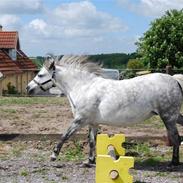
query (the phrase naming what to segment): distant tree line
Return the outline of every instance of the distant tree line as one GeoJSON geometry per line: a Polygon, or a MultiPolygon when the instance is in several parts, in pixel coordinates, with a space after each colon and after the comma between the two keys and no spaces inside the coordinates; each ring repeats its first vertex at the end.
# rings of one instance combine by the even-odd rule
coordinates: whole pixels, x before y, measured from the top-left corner
{"type": "Polygon", "coordinates": [[[91,55],[91,59],[94,61],[102,64],[104,68],[109,68],[120,69],[118,70],[122,69],[126,69],[127,64],[130,59],[135,59],[137,56],[137,54],[135,53],[128,54],[124,53],[113,53],[109,54],[103,54],[91,55]]]}
{"type": "MultiPolygon", "coordinates": [[[[112,53],[110,54],[102,54],[90,55],[90,58],[91,60],[100,64],[105,68],[110,68],[119,69],[125,69],[129,60],[132,59],[132,60],[136,58],[137,56],[137,54],[135,53],[128,54],[122,53],[112,53]]],[[[40,69],[44,62],[44,57],[40,56],[36,56],[38,57],[31,58],[36,65],[37,65],[38,69],[40,69]]]]}

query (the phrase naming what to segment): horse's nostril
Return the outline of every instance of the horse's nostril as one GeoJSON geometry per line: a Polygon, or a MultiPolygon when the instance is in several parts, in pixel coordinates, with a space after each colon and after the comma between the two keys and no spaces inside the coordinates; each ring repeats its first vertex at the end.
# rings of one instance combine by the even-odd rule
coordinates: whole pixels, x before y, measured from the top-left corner
{"type": "Polygon", "coordinates": [[[29,90],[29,86],[27,86],[26,88],[27,92],[29,90]]]}
{"type": "Polygon", "coordinates": [[[28,94],[30,95],[34,93],[34,89],[30,89],[30,86],[29,89],[27,91],[28,94]]]}

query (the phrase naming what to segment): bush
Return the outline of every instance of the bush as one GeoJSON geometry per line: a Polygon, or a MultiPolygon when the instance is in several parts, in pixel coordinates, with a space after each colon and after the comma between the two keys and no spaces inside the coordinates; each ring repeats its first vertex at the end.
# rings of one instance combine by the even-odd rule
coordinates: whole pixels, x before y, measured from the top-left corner
{"type": "Polygon", "coordinates": [[[10,94],[18,94],[18,90],[17,92],[16,87],[11,84],[11,83],[10,81],[7,85],[7,90],[3,90],[3,95],[10,94]]]}

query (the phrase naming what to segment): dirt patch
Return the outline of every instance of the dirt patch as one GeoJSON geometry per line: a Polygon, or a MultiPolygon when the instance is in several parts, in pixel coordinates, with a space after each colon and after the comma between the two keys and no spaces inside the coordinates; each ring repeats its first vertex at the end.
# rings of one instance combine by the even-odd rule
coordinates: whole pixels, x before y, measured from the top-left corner
{"type": "MultiPolygon", "coordinates": [[[[40,100],[35,98],[28,102],[28,98],[22,99],[21,98],[22,102],[17,102],[18,99],[14,101],[14,99],[10,105],[10,101],[0,105],[0,133],[3,134],[17,134],[15,133],[22,134],[62,134],[69,126],[73,118],[70,107],[68,101],[65,97],[61,97],[57,98],[47,98],[47,102],[45,98],[40,100]]],[[[136,124],[132,126],[124,127],[118,128],[120,127],[115,127],[101,126],[101,133],[108,133],[112,134],[117,133],[123,133],[127,136],[166,136],[166,131],[164,125],[158,117],[154,117],[144,122],[136,124]]],[[[81,130],[77,133],[86,134],[88,129],[86,127],[81,130]]],[[[183,129],[181,126],[179,130],[183,135],[183,129]]]]}

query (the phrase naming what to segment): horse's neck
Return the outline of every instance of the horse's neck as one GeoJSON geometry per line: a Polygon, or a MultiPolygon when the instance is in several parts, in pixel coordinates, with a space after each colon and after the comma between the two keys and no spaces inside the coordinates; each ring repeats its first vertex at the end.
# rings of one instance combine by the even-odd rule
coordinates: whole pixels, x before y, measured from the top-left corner
{"type": "MultiPolygon", "coordinates": [[[[60,80],[58,79],[58,83],[60,86],[61,90],[63,90],[66,95],[71,95],[71,93],[75,93],[80,92],[80,90],[82,87],[91,83],[94,78],[95,80],[96,76],[93,74],[87,73],[83,73],[79,71],[74,71],[76,72],[71,72],[66,74],[63,76],[62,76],[60,80]]],[[[59,78],[59,76],[57,77],[59,78]]]]}
{"type": "Polygon", "coordinates": [[[76,104],[75,104],[77,100],[79,94],[80,95],[82,93],[81,88],[84,86],[88,85],[97,77],[92,74],[86,73],[77,73],[79,74],[70,73],[69,75],[69,73],[63,77],[59,80],[58,78],[57,85],[64,93],[67,97],[70,103],[72,110],[72,111],[75,116],[75,112],[76,104]]]}

